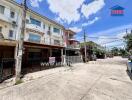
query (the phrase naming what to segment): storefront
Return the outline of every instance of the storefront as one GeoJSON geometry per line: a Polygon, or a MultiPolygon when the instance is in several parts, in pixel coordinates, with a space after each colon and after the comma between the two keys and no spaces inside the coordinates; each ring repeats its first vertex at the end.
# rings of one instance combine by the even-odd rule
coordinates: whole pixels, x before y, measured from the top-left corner
{"type": "Polygon", "coordinates": [[[11,77],[11,76],[15,75],[15,56],[14,58],[15,54],[15,45],[16,45],[15,41],[1,40],[0,41],[0,82],[1,82],[6,79],[11,77]]]}
{"type": "Polygon", "coordinates": [[[22,69],[22,73],[25,73],[23,74],[27,73],[37,71],[43,70],[48,68],[52,68],[54,66],[50,66],[49,59],[49,57],[55,57],[55,63],[54,65],[59,62],[62,62],[62,59],[61,50],[64,48],[62,47],[53,46],[40,44],[35,43],[25,42],[24,45],[24,52],[23,56],[22,69]]]}

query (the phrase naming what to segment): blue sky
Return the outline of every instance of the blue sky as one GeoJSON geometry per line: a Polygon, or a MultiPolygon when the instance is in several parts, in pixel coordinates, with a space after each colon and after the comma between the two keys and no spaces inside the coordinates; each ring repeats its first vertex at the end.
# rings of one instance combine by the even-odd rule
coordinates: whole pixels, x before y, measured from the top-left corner
{"type": "MultiPolygon", "coordinates": [[[[113,43],[105,44],[114,40],[107,38],[122,38],[122,37],[125,33],[125,29],[128,28],[132,28],[132,0],[27,0],[28,2],[28,7],[37,12],[45,16],[62,24],[67,28],[71,29],[77,32],[76,38],[82,41],[83,35],[83,30],[85,30],[87,34],[88,37],[99,37],[95,39],[93,38],[88,38],[86,39],[91,40],[104,45],[110,47],[115,46],[119,44],[119,46],[123,46],[123,42],[122,41],[118,41],[113,43]],[[111,10],[109,9],[114,6],[117,5],[118,5],[125,8],[124,12],[125,10],[124,16],[111,16],[110,13],[111,10]]],[[[22,2],[22,0],[16,0],[18,3],[22,2]]]]}

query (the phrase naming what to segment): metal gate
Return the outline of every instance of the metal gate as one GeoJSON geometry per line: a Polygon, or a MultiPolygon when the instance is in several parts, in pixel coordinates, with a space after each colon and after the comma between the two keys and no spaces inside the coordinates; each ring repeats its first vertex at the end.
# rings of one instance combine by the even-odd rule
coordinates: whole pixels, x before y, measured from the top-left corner
{"type": "Polygon", "coordinates": [[[2,82],[7,79],[12,77],[15,73],[15,59],[11,58],[3,58],[1,59],[0,60],[0,82],[2,82]]]}
{"type": "Polygon", "coordinates": [[[83,62],[81,56],[66,56],[66,62],[77,63],[79,63],[83,62]]]}

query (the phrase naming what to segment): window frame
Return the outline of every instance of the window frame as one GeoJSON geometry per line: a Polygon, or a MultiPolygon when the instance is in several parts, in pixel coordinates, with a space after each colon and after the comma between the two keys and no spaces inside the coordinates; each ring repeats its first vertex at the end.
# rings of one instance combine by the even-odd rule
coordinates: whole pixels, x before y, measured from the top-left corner
{"type": "Polygon", "coordinates": [[[0,14],[4,14],[5,11],[5,6],[2,5],[0,5],[0,9],[2,8],[2,10],[0,10],[0,14]],[[2,11],[3,10],[3,11],[2,11]]]}
{"type": "Polygon", "coordinates": [[[34,18],[30,17],[30,23],[37,26],[41,27],[41,24],[42,22],[34,18]]]}
{"type": "Polygon", "coordinates": [[[40,42],[41,40],[41,36],[36,34],[30,33],[29,32],[29,36],[28,40],[32,42],[40,42]]]}
{"type": "Polygon", "coordinates": [[[61,34],[60,33],[60,29],[55,27],[53,29],[54,34],[55,33],[61,34]]]}
{"type": "Polygon", "coordinates": [[[11,18],[15,18],[15,12],[14,11],[10,11],[10,16],[11,18]],[[12,16],[12,14],[13,14],[13,15],[12,16]]]}
{"type": "Polygon", "coordinates": [[[14,34],[14,31],[13,30],[9,30],[8,38],[9,36],[9,38],[13,38],[14,34]]]}

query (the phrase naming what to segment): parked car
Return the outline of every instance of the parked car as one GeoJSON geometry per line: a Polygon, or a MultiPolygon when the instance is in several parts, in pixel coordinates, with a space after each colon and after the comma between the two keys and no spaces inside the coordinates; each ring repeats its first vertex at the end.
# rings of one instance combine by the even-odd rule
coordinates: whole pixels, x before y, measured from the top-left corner
{"type": "Polygon", "coordinates": [[[130,56],[129,57],[129,61],[127,65],[127,68],[128,72],[132,73],[132,55],[130,56]]]}

